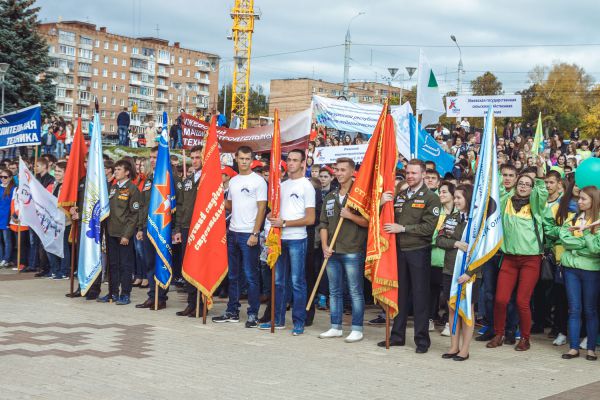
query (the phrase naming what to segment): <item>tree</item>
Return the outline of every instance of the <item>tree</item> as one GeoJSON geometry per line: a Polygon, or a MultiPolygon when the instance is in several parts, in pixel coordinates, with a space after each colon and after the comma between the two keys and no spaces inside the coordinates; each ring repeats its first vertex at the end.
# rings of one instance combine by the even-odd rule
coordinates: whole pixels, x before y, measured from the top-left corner
{"type": "Polygon", "coordinates": [[[583,137],[590,139],[600,136],[600,103],[596,103],[595,105],[591,107],[587,114],[584,117],[582,121],[582,127],[581,131],[583,137]]]}
{"type": "Polygon", "coordinates": [[[55,113],[55,87],[53,81],[54,75],[46,72],[50,64],[47,42],[37,33],[39,7],[33,7],[36,0],[0,0],[0,61],[10,65],[5,78],[5,113],[39,103],[42,105],[42,112],[45,117],[55,113]]]}
{"type": "Polygon", "coordinates": [[[495,95],[503,94],[502,84],[497,78],[494,74],[488,71],[482,75],[476,78],[470,82],[472,94],[476,96],[495,95]]]}
{"type": "Polygon", "coordinates": [[[536,66],[529,74],[529,80],[531,84],[528,88],[520,92],[523,102],[523,120],[534,123],[538,116],[538,112],[542,113],[543,122],[546,130],[556,127],[565,133],[570,131],[581,124],[584,117],[597,97],[592,87],[593,78],[582,68],[575,64],[557,63],[550,67],[542,66],[536,66]]]}
{"type": "MultiPolygon", "coordinates": [[[[248,112],[248,117],[254,117],[256,118],[261,115],[268,115],[268,98],[264,93],[264,89],[259,84],[255,87],[251,86],[249,91],[248,112]]],[[[227,96],[225,109],[227,121],[230,121],[231,113],[232,84],[228,84],[223,86],[219,92],[218,105],[218,110],[222,112],[224,108],[223,105],[225,98],[225,89],[227,92],[227,96]]]]}

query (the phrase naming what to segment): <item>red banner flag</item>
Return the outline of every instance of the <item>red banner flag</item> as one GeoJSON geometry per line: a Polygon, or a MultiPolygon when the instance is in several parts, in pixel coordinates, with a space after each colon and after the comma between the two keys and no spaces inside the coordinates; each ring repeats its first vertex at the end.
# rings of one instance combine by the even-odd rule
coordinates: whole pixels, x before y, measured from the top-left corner
{"type": "Polygon", "coordinates": [[[393,202],[387,202],[380,211],[380,203],[383,192],[388,191],[394,192],[395,186],[395,172],[397,161],[397,149],[393,117],[388,112],[387,101],[369,143],[364,159],[347,201],[347,206],[355,209],[369,220],[365,275],[372,283],[373,295],[377,302],[388,307],[390,316],[394,317],[398,312],[398,282],[395,235],[387,233],[383,230],[384,223],[394,223],[394,215],[393,202]]]}
{"type": "Polygon", "coordinates": [[[76,205],[79,185],[82,178],[86,175],[85,158],[88,150],[84,140],[81,128],[81,117],[77,122],[77,126],[75,131],[71,150],[67,164],[63,182],[58,198],[58,205],[62,207],[68,212],[69,208],[76,205]]]}
{"type": "MultiPolygon", "coordinates": [[[[281,146],[280,129],[279,112],[275,108],[273,133],[271,147],[268,193],[269,204],[272,218],[278,218],[280,214],[280,204],[281,156],[281,146]]],[[[281,254],[281,228],[271,227],[266,239],[266,245],[268,249],[267,263],[271,269],[274,267],[278,258],[281,254]]]]}
{"type": "Polygon", "coordinates": [[[206,304],[209,310],[212,306],[212,298],[213,294],[227,274],[228,268],[226,233],[226,222],[219,150],[217,141],[216,124],[216,118],[213,116],[208,132],[203,153],[203,168],[198,186],[182,270],[184,278],[202,292],[206,299],[206,304]]]}

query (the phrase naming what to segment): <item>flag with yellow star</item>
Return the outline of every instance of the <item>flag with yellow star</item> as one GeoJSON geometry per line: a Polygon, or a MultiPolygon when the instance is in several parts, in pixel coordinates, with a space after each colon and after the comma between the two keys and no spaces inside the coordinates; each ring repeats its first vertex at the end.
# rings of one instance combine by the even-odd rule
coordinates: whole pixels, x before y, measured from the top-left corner
{"type": "Polygon", "coordinates": [[[156,250],[155,273],[155,280],[161,288],[165,289],[169,286],[172,276],[172,241],[171,237],[172,225],[172,216],[175,209],[175,187],[170,160],[167,118],[166,112],[163,115],[163,131],[159,138],[159,146],[148,211],[147,236],[154,246],[156,250]]]}

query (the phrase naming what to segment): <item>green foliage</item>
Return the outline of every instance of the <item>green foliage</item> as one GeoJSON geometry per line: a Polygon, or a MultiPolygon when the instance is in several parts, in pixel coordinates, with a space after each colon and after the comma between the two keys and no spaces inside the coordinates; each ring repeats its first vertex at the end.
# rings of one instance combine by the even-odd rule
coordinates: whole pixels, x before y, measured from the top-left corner
{"type": "Polygon", "coordinates": [[[49,116],[55,112],[55,88],[52,80],[54,76],[46,72],[49,65],[48,47],[46,41],[37,33],[39,7],[33,7],[36,0],[0,0],[0,61],[10,65],[5,79],[5,112],[9,112],[38,103],[42,105],[43,116],[49,116]]]}
{"type": "Polygon", "coordinates": [[[495,95],[503,94],[502,84],[497,78],[494,74],[488,71],[482,75],[476,78],[470,82],[472,94],[476,96],[495,95]]]}
{"type": "MultiPolygon", "coordinates": [[[[248,113],[250,118],[257,118],[261,115],[264,116],[268,115],[268,98],[264,93],[262,86],[258,85],[256,87],[252,86],[250,87],[249,96],[248,113]]],[[[227,122],[231,120],[231,109],[232,89],[232,85],[228,84],[219,90],[218,105],[218,110],[222,112],[223,110],[223,103],[225,99],[225,90],[227,91],[226,108],[225,106],[227,122]]]]}

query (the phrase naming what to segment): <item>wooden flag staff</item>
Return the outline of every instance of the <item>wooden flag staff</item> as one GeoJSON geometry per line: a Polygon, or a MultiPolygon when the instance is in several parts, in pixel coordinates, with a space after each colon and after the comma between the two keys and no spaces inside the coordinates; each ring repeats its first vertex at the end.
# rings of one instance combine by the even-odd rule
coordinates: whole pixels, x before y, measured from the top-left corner
{"type": "MultiPolygon", "coordinates": [[[[324,259],[324,260],[320,270],[313,289],[307,304],[306,309],[308,312],[310,308],[315,296],[324,272],[328,263],[329,257],[324,259]]],[[[333,248],[337,239],[337,237],[341,228],[344,218],[340,217],[339,221],[333,236],[329,245],[329,249],[333,248]]]]}

